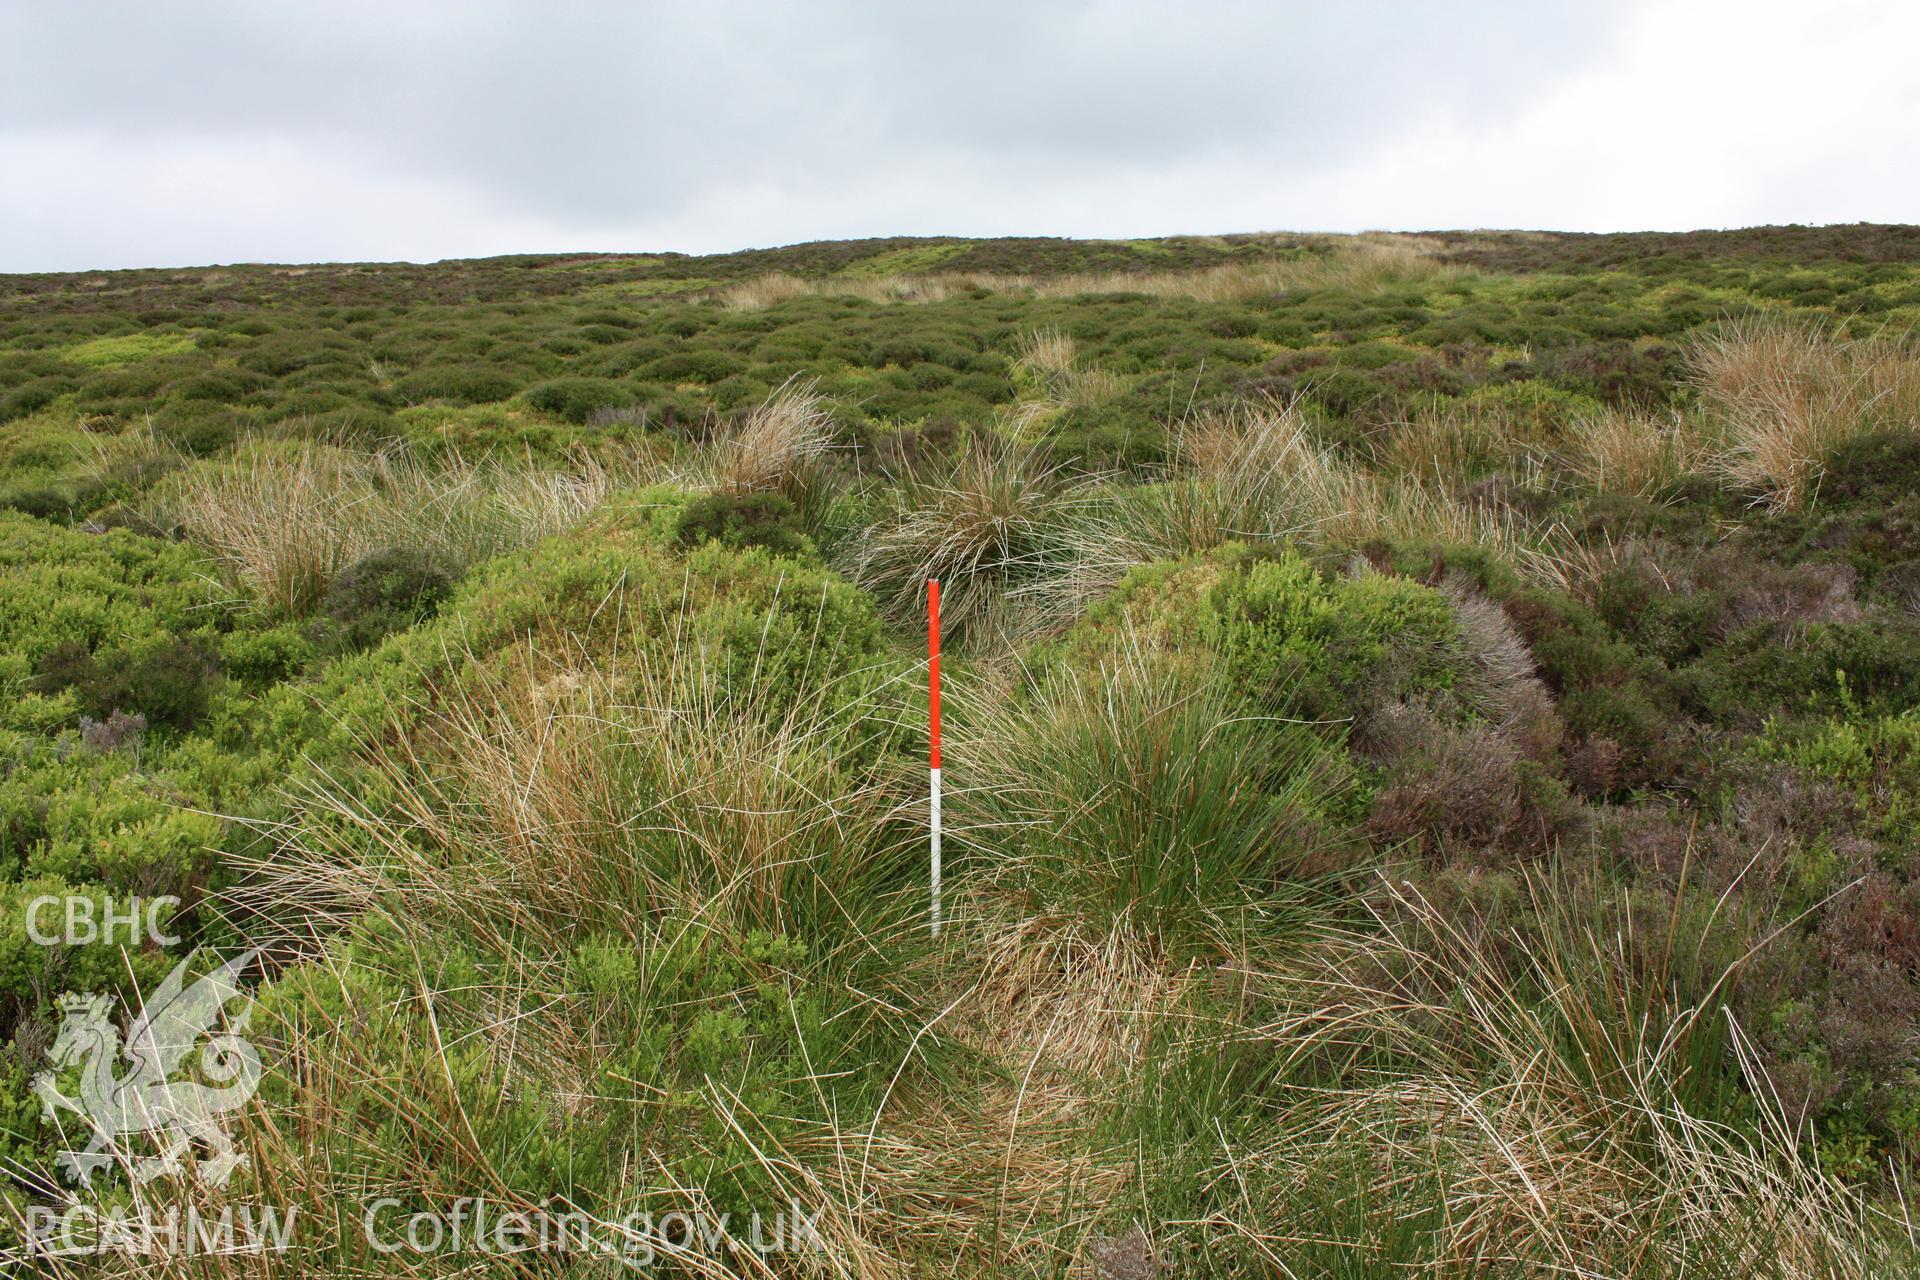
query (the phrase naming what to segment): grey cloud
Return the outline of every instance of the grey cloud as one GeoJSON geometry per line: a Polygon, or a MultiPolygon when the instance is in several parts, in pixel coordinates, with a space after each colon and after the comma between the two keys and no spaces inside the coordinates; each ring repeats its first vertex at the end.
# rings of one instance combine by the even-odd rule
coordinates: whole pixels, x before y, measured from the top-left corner
{"type": "Polygon", "coordinates": [[[1424,104],[1471,114],[1513,104],[1543,78],[1585,56],[1605,33],[1601,19],[1539,21],[1537,6],[1501,3],[1448,13],[1428,6],[1105,3],[869,5],[259,4],[127,5],[103,13],[80,5],[20,5],[7,20],[17,69],[0,88],[0,131],[94,127],[131,139],[279,138],[354,150],[372,164],[461,184],[516,212],[585,224],[675,215],[710,185],[749,179],[799,184],[839,181],[933,152],[1069,165],[1144,164],[1236,149],[1278,166],[1316,163],[1369,141],[1424,104]],[[1489,58],[1524,74],[1484,75],[1489,58]]]}
{"type": "MultiPolygon", "coordinates": [[[[1688,75],[1650,81],[1671,15],[1686,7],[1715,40],[1754,33],[1756,21],[1727,27],[1718,12],[1748,14],[1735,0],[1638,0],[1627,6],[1365,0],[1341,4],[1231,0],[986,0],[941,6],[830,0],[789,4],[678,0],[668,4],[203,0],[102,6],[0,0],[0,173],[0,270],[259,258],[386,257],[569,249],[714,248],[816,237],[917,233],[1138,234],[1283,226],[1428,225],[1465,209],[1591,226],[1596,182],[1613,206],[1668,218],[1769,216],[1754,204],[1815,155],[1765,158],[1740,188],[1688,189],[1663,121],[1630,147],[1619,144],[1620,114],[1644,131],[1668,86],[1712,87],[1736,73],[1713,50],[1681,51],[1688,75]]],[[[1707,99],[1721,141],[1772,141],[1758,115],[1707,99]]],[[[1789,33],[1765,51],[1777,64],[1740,73],[1759,84],[1801,64],[1789,33]]],[[[1860,139],[1902,133],[1861,106],[1860,139]]],[[[1914,186],[1888,179],[1875,188],[1878,209],[1914,186]]],[[[1806,83],[1815,103],[1841,101],[1828,83],[1806,83]]],[[[1862,34],[1860,54],[1891,41],[1862,34]]]]}

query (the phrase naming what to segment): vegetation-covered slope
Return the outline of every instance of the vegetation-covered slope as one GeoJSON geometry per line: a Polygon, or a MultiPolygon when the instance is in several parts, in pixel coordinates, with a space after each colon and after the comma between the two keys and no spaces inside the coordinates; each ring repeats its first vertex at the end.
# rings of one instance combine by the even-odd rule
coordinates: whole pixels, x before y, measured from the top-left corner
{"type": "Polygon", "coordinates": [[[623,1249],[687,1274],[1889,1275],[1916,1263],[1903,1205],[1920,1147],[1920,341],[1920,232],[1866,226],[1662,235],[1235,236],[1127,242],[880,240],[748,252],[0,277],[0,1104],[14,1217],[70,1197],[52,1161],[79,1136],[29,1092],[61,1027],[61,991],[151,992],[189,947],[264,947],[251,1030],[268,1081],[232,1130],[253,1158],[228,1187],[101,1174],[100,1201],[296,1206],[298,1258],[74,1259],[48,1267],[361,1275],[397,1265],[364,1234],[361,1207],[390,1198],[385,1227],[480,1196],[509,1212],[583,1214],[593,1239],[501,1258],[437,1249],[403,1256],[415,1273],[614,1274],[623,1249]],[[923,591],[942,580],[950,655],[948,930],[926,936],[923,591]],[[169,894],[178,945],[37,945],[26,912],[49,892],[117,906],[169,894]],[[748,1214],[815,1214],[825,1252],[758,1253],[748,1214]],[[719,1238],[685,1248],[620,1226],[671,1210],[732,1219],[719,1238]]]}

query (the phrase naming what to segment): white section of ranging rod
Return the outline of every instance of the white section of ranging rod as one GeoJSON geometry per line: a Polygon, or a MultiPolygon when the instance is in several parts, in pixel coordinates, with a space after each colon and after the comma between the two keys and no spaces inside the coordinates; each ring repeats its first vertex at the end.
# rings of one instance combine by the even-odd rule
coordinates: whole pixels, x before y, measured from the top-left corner
{"type": "Polygon", "coordinates": [[[934,936],[938,936],[941,924],[942,857],[941,850],[941,768],[935,767],[930,769],[930,844],[931,866],[931,931],[934,936]]]}

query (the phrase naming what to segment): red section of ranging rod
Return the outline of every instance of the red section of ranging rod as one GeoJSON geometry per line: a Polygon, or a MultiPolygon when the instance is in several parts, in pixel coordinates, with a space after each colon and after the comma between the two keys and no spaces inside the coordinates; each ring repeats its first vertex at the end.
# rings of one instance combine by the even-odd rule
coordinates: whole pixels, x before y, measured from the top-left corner
{"type": "Polygon", "coordinates": [[[937,769],[941,768],[940,646],[939,582],[931,579],[928,584],[928,617],[930,728],[930,768],[937,769]]]}

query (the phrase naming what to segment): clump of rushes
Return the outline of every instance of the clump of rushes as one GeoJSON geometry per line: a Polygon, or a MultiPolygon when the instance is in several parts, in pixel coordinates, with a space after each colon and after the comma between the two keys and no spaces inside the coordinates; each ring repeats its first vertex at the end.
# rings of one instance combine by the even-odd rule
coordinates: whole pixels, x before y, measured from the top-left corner
{"type": "Polygon", "coordinates": [[[851,930],[865,934],[903,866],[892,778],[873,766],[885,753],[893,718],[878,707],[889,687],[878,669],[824,673],[797,691],[753,670],[737,679],[727,655],[690,647],[662,657],[645,650],[607,667],[481,677],[441,694],[438,709],[409,742],[374,753],[379,794],[398,798],[407,823],[341,792],[318,791],[308,806],[334,819],[315,826],[316,840],[358,831],[337,848],[323,842],[298,864],[299,872],[371,909],[399,873],[410,881],[412,911],[473,930],[511,919],[560,945],[595,927],[642,940],[665,919],[698,920],[742,937],[755,930],[815,936],[851,930]],[[374,871],[353,850],[383,849],[386,864],[374,871]]]}
{"type": "Polygon", "coordinates": [[[154,525],[174,528],[212,553],[259,604],[273,612],[302,615],[318,604],[336,575],[374,550],[411,547],[458,572],[471,564],[569,527],[591,513],[627,477],[624,470],[584,456],[569,470],[522,469],[453,457],[433,466],[402,452],[358,452],[306,440],[288,448],[256,441],[241,446],[230,459],[181,468],[151,494],[144,506],[154,525]]]}
{"type": "Polygon", "coordinates": [[[1578,417],[1570,426],[1568,462],[1575,474],[1600,491],[1650,497],[1675,486],[1697,470],[1702,460],[1702,448],[1695,425],[1679,413],[1660,414],[1633,408],[1610,408],[1578,417]]]}
{"type": "MultiPolygon", "coordinates": [[[[1727,1015],[1726,998],[1740,966],[1702,957],[1701,921],[1710,901],[1686,920],[1641,920],[1639,903],[1561,874],[1506,888],[1505,910],[1464,919],[1403,881],[1384,881],[1368,900],[1376,928],[1335,936],[1271,988],[1282,1008],[1260,1034],[1284,1063],[1284,1075],[1259,1095],[1259,1132],[1218,1158],[1201,1205],[1184,1204],[1182,1217],[1211,1221],[1216,1248],[1254,1256],[1262,1239],[1300,1242],[1288,1259],[1300,1274],[1341,1273],[1358,1258],[1377,1263],[1380,1274],[1865,1277],[1909,1273],[1913,1257],[1905,1228],[1823,1173],[1801,1142],[1800,1118],[1779,1110],[1745,1032],[1727,1015]],[[1520,898],[1538,914],[1526,927],[1511,927],[1520,898]],[[1400,1189],[1388,1205],[1377,1193],[1383,1182],[1400,1189]]],[[[1243,1043],[1243,1027],[1225,1026],[1222,1040],[1243,1043]]]]}
{"type": "Polygon", "coordinates": [[[1728,483],[1775,509],[1796,509],[1817,490],[1828,454],[1848,439],[1877,429],[1914,429],[1920,422],[1920,353],[1911,340],[1886,334],[1846,340],[1828,329],[1801,321],[1754,317],[1729,323],[1693,345],[1690,358],[1694,386],[1722,441],[1714,465],[1728,483]]]}
{"type": "Polygon", "coordinates": [[[774,391],[768,398],[726,427],[704,449],[700,460],[704,481],[714,492],[737,496],[774,492],[799,502],[816,484],[833,443],[834,424],[827,402],[813,379],[792,379],[774,391]]]}
{"type": "Polygon", "coordinates": [[[1164,559],[1207,550],[1229,541],[1253,541],[1305,536],[1346,504],[1355,480],[1350,466],[1313,440],[1305,416],[1297,404],[1270,401],[1236,404],[1201,414],[1182,423],[1174,435],[1175,473],[1147,492],[1144,510],[1154,518],[1164,559]]]}
{"type": "MultiPolygon", "coordinates": [[[[894,1134],[890,1098],[953,1092],[925,1079],[948,1056],[916,957],[925,895],[918,832],[901,821],[888,740],[899,722],[883,672],[822,661],[797,690],[754,670],[739,678],[730,649],[761,630],[746,616],[721,645],[636,637],[634,650],[566,664],[523,650],[468,668],[413,732],[369,744],[368,772],[352,782],[316,781],[281,855],[255,879],[279,917],[303,906],[340,962],[295,967],[263,992],[256,1024],[306,1076],[270,1075],[248,1138],[278,1202],[325,1220],[324,1205],[380,1194],[431,1202],[449,1185],[478,1187],[520,1206],[579,1207],[618,1245],[620,1222],[639,1210],[745,1218],[767,1204],[817,1215],[827,1251],[870,1274],[900,1274],[894,1258],[923,1250],[889,1198],[919,1155],[894,1134]]],[[[315,1247],[330,1274],[378,1269],[358,1232],[323,1235],[315,1247]]],[[[747,1227],[739,1224],[713,1251],[745,1257],[747,1227]]],[[[662,1256],[711,1274],[712,1261],[663,1249],[662,1256]]],[[[661,631],[695,634],[697,615],[661,631]]]]}
{"type": "Polygon", "coordinates": [[[889,495],[891,508],[845,556],[845,568],[856,584],[874,593],[886,608],[902,619],[917,617],[929,578],[942,582],[942,619],[954,640],[967,640],[995,621],[1010,626],[1009,612],[1025,597],[1039,597],[1070,567],[1078,547],[1074,523],[1098,492],[1095,479],[1071,475],[1021,444],[986,434],[929,473],[912,472],[901,476],[889,495]]]}
{"type": "Polygon", "coordinates": [[[1074,525],[1074,557],[1053,591],[1060,597],[1057,612],[1070,616],[1114,589],[1130,570],[1142,565],[1184,558],[1234,542],[1306,540],[1336,513],[1346,508],[1360,481],[1354,468],[1312,440],[1303,414],[1295,403],[1240,402],[1191,416],[1175,428],[1173,465],[1153,483],[1118,488],[1074,525]]]}
{"type": "Polygon", "coordinates": [[[956,844],[968,851],[965,866],[1002,912],[1047,920],[1105,952],[1129,953],[1148,961],[1242,954],[1253,938],[1288,935],[1307,912],[1315,878],[1340,868],[1350,846],[1340,813],[1349,782],[1343,756],[1306,727],[1258,716],[1216,669],[1155,661],[1150,652],[1125,646],[1095,673],[1054,670],[1026,695],[998,698],[960,718],[953,755],[970,769],[953,801],[956,844]]]}
{"type": "Polygon", "coordinates": [[[1117,375],[1083,363],[1075,339],[1055,327],[1031,332],[1021,341],[1019,355],[1014,366],[1015,376],[1030,392],[1011,409],[1008,425],[1017,432],[1024,432],[1060,411],[1099,405],[1115,398],[1124,390],[1124,383],[1117,375]]]}
{"type": "Polygon", "coordinates": [[[1304,413],[1294,402],[1239,402],[1196,415],[1180,425],[1175,434],[1175,464],[1161,480],[1117,493],[1113,501],[1076,525],[1076,556],[1060,590],[1080,605],[1104,595],[1135,566],[1185,557],[1233,542],[1288,542],[1323,550],[1353,549],[1376,541],[1484,546],[1530,580],[1564,586],[1574,574],[1558,527],[1536,528],[1507,507],[1464,500],[1415,475],[1389,479],[1364,470],[1314,440],[1304,413]]]}

